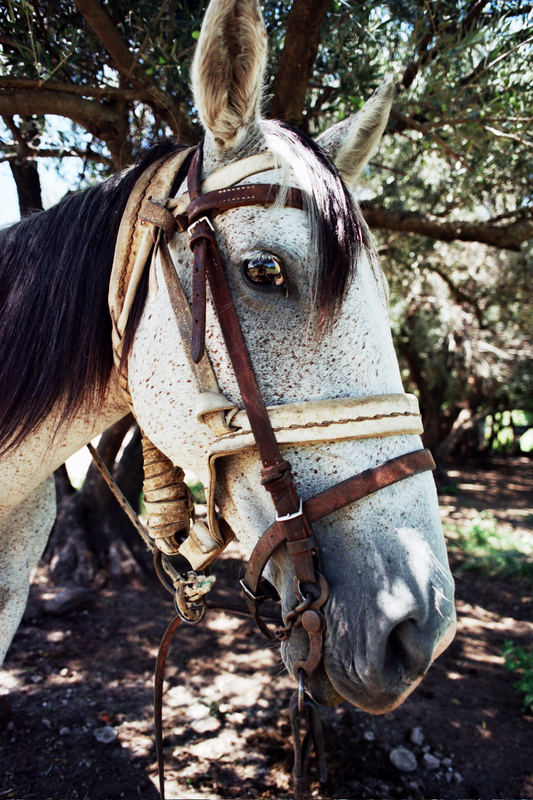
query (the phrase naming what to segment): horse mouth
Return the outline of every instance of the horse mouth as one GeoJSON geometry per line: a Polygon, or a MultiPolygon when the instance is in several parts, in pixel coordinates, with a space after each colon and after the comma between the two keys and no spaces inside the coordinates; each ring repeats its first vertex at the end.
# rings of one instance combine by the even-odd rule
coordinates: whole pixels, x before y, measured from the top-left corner
{"type": "MultiPolygon", "coordinates": [[[[326,650],[317,668],[308,682],[308,691],[316,702],[326,706],[336,706],[346,701],[363,711],[373,714],[385,714],[400,706],[421,682],[433,662],[450,644],[455,634],[455,624],[451,624],[434,649],[432,657],[415,673],[406,674],[398,671],[394,679],[377,676],[373,679],[368,676],[364,679],[358,675],[356,670],[346,670],[326,650]]],[[[296,660],[293,648],[289,647],[282,654],[290,672],[294,674],[292,664],[296,660]]]]}
{"type": "Polygon", "coordinates": [[[393,710],[404,702],[407,697],[418,685],[425,676],[422,675],[410,684],[404,684],[401,691],[372,691],[365,687],[362,682],[337,675],[330,674],[322,661],[308,683],[307,690],[315,701],[322,705],[332,707],[348,702],[363,711],[374,714],[383,714],[393,710]]]}
{"type": "MultiPolygon", "coordinates": [[[[339,674],[335,674],[324,668],[324,672],[330,689],[326,694],[321,684],[319,688],[319,693],[328,698],[334,694],[341,699],[336,702],[346,701],[363,711],[373,714],[385,714],[400,706],[424,678],[425,672],[413,680],[400,682],[396,687],[377,687],[369,686],[339,674]]],[[[311,692],[315,697],[314,686],[310,686],[311,692]]],[[[317,702],[323,702],[317,698],[317,702]]]]}
{"type": "Polygon", "coordinates": [[[314,700],[322,705],[329,706],[337,706],[346,700],[345,695],[337,690],[328,675],[322,661],[317,668],[308,684],[308,690],[314,700]]]}
{"type": "Polygon", "coordinates": [[[424,665],[420,665],[419,671],[408,674],[399,671],[393,680],[378,675],[374,680],[370,678],[364,680],[352,671],[348,672],[338,665],[337,661],[329,658],[327,652],[320,663],[319,667],[309,684],[309,690],[316,701],[325,705],[337,705],[343,701],[347,701],[363,711],[373,714],[383,714],[392,711],[401,705],[422,681],[433,662],[450,644],[454,637],[456,629],[455,619],[437,644],[432,655],[424,665]]]}
{"type": "MultiPolygon", "coordinates": [[[[322,658],[310,679],[306,683],[307,690],[314,700],[318,703],[325,706],[336,706],[346,701],[364,711],[375,714],[387,713],[400,705],[423,678],[423,673],[415,681],[401,681],[396,686],[369,685],[353,672],[347,672],[334,661],[323,654],[322,658]]],[[[293,663],[298,660],[295,656],[299,649],[298,645],[295,641],[296,647],[296,654],[293,647],[284,646],[282,652],[283,659],[287,666],[289,672],[298,680],[293,663]]]]}

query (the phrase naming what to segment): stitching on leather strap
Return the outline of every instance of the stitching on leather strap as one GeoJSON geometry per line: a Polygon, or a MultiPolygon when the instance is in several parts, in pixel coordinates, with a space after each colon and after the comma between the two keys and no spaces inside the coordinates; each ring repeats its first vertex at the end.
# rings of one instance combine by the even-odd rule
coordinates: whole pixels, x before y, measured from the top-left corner
{"type": "Polygon", "coordinates": [[[283,191],[279,186],[268,184],[250,184],[243,186],[231,187],[226,190],[218,190],[204,194],[192,200],[188,208],[189,219],[193,220],[198,216],[207,212],[217,214],[240,206],[255,205],[264,206],[274,204],[280,192],[285,192],[284,206],[302,209],[304,205],[304,199],[303,192],[298,188],[290,187],[283,191]]]}

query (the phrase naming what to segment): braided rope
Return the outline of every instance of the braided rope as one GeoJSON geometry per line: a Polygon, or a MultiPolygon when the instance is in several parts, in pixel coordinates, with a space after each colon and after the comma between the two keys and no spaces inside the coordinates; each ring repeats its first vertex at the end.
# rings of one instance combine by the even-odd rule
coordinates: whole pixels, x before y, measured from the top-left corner
{"type": "Polygon", "coordinates": [[[148,521],[148,529],[158,548],[168,555],[176,554],[189,533],[190,523],[194,516],[194,503],[192,494],[185,482],[183,469],[174,465],[148,438],[143,435],[142,442],[144,469],[144,498],[148,521]]]}

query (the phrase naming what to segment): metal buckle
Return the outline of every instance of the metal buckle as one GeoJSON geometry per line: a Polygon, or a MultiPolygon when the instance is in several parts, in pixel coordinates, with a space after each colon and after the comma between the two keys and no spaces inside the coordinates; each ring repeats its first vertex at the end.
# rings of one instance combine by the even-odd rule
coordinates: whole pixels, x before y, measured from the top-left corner
{"type": "Polygon", "coordinates": [[[244,579],[241,579],[239,582],[245,598],[257,606],[257,605],[263,601],[264,597],[261,595],[255,595],[253,591],[249,588],[244,579]]]}
{"type": "Polygon", "coordinates": [[[276,521],[282,521],[280,522],[291,520],[303,515],[303,503],[301,497],[300,499],[299,507],[298,511],[291,514],[287,514],[282,516],[276,515],[276,521]]]}
{"type": "Polygon", "coordinates": [[[209,227],[214,234],[215,230],[211,221],[208,217],[204,215],[193,222],[187,227],[187,232],[190,238],[192,235],[192,231],[198,224],[202,222],[206,222],[209,227]]]}

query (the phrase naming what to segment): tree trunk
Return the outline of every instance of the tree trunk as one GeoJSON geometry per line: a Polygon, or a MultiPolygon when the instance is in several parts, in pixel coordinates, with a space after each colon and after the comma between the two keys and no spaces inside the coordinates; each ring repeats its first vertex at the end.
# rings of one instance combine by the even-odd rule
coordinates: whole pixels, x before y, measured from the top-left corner
{"type": "Polygon", "coordinates": [[[448,435],[439,444],[434,454],[436,461],[441,464],[445,465],[448,461],[450,457],[457,449],[460,445],[467,450],[466,455],[469,457],[478,457],[482,451],[478,439],[478,425],[486,416],[486,412],[484,411],[473,414],[470,408],[463,408],[456,418],[452,427],[448,435]]]}
{"type": "Polygon", "coordinates": [[[330,5],[330,0],[294,0],[287,19],[285,40],[273,86],[273,95],[270,114],[271,116],[301,127],[303,123],[303,113],[306,95],[320,41],[321,28],[330,5]]]}
{"type": "MultiPolygon", "coordinates": [[[[149,557],[144,545],[102,478],[95,465],[91,464],[82,487],[77,491],[72,488],[64,467],[56,472],[56,490],[58,498],[58,511],[56,521],[44,557],[49,566],[50,576],[56,583],[97,587],[110,584],[119,585],[136,578],[142,578],[149,567],[149,557]]],[[[100,440],[98,451],[133,507],[137,512],[142,488],[142,456],[140,432],[136,426],[132,437],[117,461],[124,439],[132,427],[133,417],[129,415],[105,431],[100,440]]]]}
{"type": "Polygon", "coordinates": [[[21,217],[27,216],[38,210],[43,210],[40,181],[36,161],[13,159],[9,161],[12,174],[16,184],[17,189],[20,213],[21,217]]]}
{"type": "Polygon", "coordinates": [[[445,374],[439,383],[434,383],[430,386],[427,381],[424,360],[419,351],[413,319],[408,317],[404,323],[401,333],[396,342],[397,350],[404,359],[408,367],[411,379],[418,391],[424,428],[423,439],[424,446],[431,450],[438,466],[435,475],[438,484],[448,483],[445,460],[439,459],[439,447],[441,443],[449,434],[461,410],[460,406],[456,405],[444,410],[447,386],[445,374]]]}

